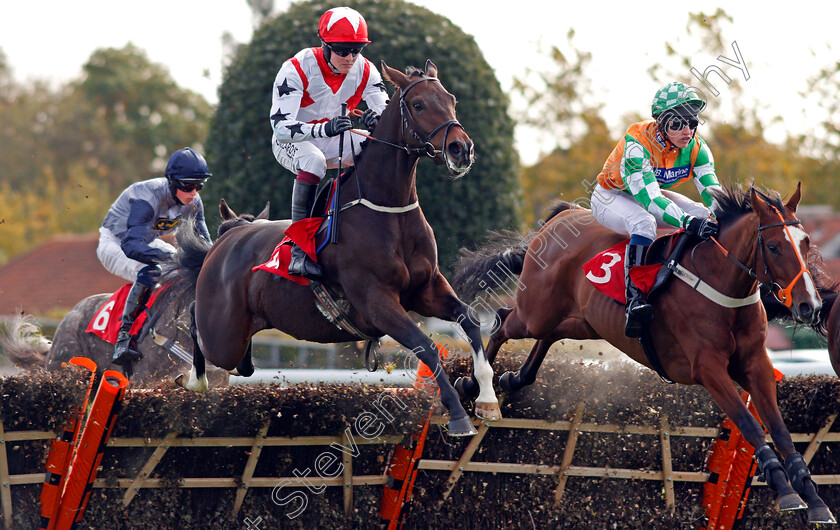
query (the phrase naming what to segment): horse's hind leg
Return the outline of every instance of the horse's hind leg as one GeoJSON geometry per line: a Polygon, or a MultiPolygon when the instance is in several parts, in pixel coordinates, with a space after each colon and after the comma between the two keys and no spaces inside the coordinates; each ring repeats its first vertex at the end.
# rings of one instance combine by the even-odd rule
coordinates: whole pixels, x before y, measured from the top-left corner
{"type": "Polygon", "coordinates": [[[190,371],[189,378],[185,383],[183,373],[176,378],[176,382],[188,390],[204,393],[208,387],[208,383],[206,375],[206,368],[204,356],[200,349],[195,321],[195,302],[191,302],[189,309],[191,317],[190,333],[193,340],[193,365],[190,371]]]}
{"type": "Polygon", "coordinates": [[[252,355],[252,340],[249,340],[246,352],[243,358],[237,366],[234,373],[231,375],[239,375],[245,377],[249,377],[254,374],[255,369],[253,364],[252,355]]]}

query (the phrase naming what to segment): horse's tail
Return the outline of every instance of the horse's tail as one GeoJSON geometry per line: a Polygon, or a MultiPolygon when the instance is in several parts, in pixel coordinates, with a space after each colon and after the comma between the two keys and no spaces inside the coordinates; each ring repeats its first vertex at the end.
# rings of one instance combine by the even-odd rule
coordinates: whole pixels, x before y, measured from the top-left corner
{"type": "Polygon", "coordinates": [[[491,232],[489,237],[483,243],[481,247],[473,251],[462,248],[455,264],[455,273],[452,279],[452,286],[463,300],[468,303],[474,300],[481,291],[501,287],[500,280],[505,280],[510,278],[511,273],[517,276],[521,273],[530,240],[529,236],[510,230],[491,232]]]}
{"type": "Polygon", "coordinates": [[[194,286],[206,256],[212,245],[197,233],[195,229],[195,215],[190,215],[183,220],[175,235],[178,246],[178,250],[171,260],[173,268],[182,279],[187,282],[189,286],[194,286]]]}
{"type": "Polygon", "coordinates": [[[16,365],[25,369],[31,369],[37,367],[45,367],[46,359],[52,343],[43,336],[38,325],[30,315],[17,316],[7,325],[6,334],[0,334],[0,343],[7,357],[16,365]]]}
{"type": "MultiPolygon", "coordinates": [[[[452,285],[463,301],[472,302],[480,292],[501,287],[500,283],[511,279],[511,273],[517,276],[521,273],[528,247],[538,232],[522,233],[510,229],[498,232],[492,232],[479,249],[473,251],[462,249],[455,264],[455,273],[452,279],[452,285]]],[[[557,201],[553,205],[547,217],[538,224],[542,226],[560,213],[574,207],[571,203],[564,201],[557,201]]]]}

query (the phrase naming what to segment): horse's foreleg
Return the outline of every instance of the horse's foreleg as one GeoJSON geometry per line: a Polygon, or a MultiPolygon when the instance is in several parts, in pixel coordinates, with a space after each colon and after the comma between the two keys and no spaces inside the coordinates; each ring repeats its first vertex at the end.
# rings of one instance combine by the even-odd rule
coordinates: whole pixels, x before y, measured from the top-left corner
{"type": "Polygon", "coordinates": [[[785,470],[772,449],[767,445],[763,428],[746,407],[728,374],[726,363],[719,360],[723,357],[710,349],[694,357],[701,360],[693,368],[693,377],[695,381],[704,386],[714,400],[734,422],[744,437],[755,449],[755,456],[759,469],[767,483],[776,494],[780,510],[789,510],[805,508],[805,504],[789,483],[785,470]]]}
{"type": "MultiPolygon", "coordinates": [[[[493,330],[485,352],[485,356],[491,367],[498,352],[501,347],[508,339],[503,330],[505,321],[513,310],[508,308],[501,308],[496,311],[498,326],[493,330]]],[[[462,397],[467,398],[474,399],[478,397],[480,393],[480,386],[477,380],[475,372],[475,363],[472,364],[470,377],[459,377],[455,382],[456,389],[462,397]]]]}
{"type": "Polygon", "coordinates": [[[434,341],[423,333],[400,304],[398,299],[392,291],[375,287],[375,281],[361,282],[345,287],[345,291],[355,307],[364,314],[367,320],[383,333],[388,335],[411,351],[432,370],[440,391],[441,402],[450,413],[449,433],[454,436],[473,435],[477,433],[455,390],[442,367],[438,348],[434,341]]]}
{"type": "Polygon", "coordinates": [[[555,341],[554,339],[541,339],[536,342],[531,351],[527,359],[518,372],[519,373],[505,372],[500,379],[500,384],[507,392],[514,392],[526,386],[534,383],[539,369],[545,357],[551,346],[555,341]]]}
{"type": "Polygon", "coordinates": [[[206,391],[208,387],[208,383],[206,375],[206,369],[205,360],[200,348],[195,321],[195,302],[192,302],[189,309],[191,317],[190,333],[193,340],[193,364],[190,370],[189,379],[185,382],[183,373],[176,378],[176,382],[186,389],[202,393],[206,391]]]}
{"type": "MultiPolygon", "coordinates": [[[[755,357],[753,361],[736,381],[749,393],[760,419],[768,429],[777,449],[784,459],[784,469],[793,488],[808,505],[809,521],[813,523],[836,523],[834,517],[827,505],[819,496],[817,485],[813,480],[807,465],[800,453],[796,452],[788,429],[785,424],[778,406],[776,394],[776,385],[772,367],[767,357],[755,357]]],[[[764,453],[768,452],[770,448],[765,445],[764,453]]]]}
{"type": "Polygon", "coordinates": [[[498,421],[502,416],[498,401],[493,388],[493,370],[489,358],[486,356],[479,326],[468,316],[469,308],[455,298],[460,304],[455,311],[455,321],[459,323],[462,329],[469,339],[472,352],[472,381],[478,381],[479,391],[475,401],[475,415],[489,421],[498,421]]]}
{"type": "Polygon", "coordinates": [[[414,309],[419,313],[425,316],[430,316],[457,323],[467,338],[472,352],[472,376],[469,390],[462,389],[467,394],[475,395],[475,380],[478,384],[477,393],[475,404],[475,413],[478,417],[491,421],[501,420],[501,411],[493,387],[493,371],[489,360],[485,353],[479,324],[470,313],[470,308],[459,299],[442,275],[437,275],[430,283],[430,287],[423,292],[420,301],[414,309]]]}

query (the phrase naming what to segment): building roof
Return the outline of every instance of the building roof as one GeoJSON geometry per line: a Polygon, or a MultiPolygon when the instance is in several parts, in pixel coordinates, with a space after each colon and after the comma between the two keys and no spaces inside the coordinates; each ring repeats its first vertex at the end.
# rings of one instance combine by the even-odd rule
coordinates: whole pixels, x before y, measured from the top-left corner
{"type": "Polygon", "coordinates": [[[96,256],[98,233],[78,235],[62,235],[54,237],[48,242],[12,259],[0,268],[0,315],[11,315],[23,312],[27,314],[46,315],[50,313],[65,312],[73,307],[76,303],[90,295],[114,291],[128,282],[106,271],[96,256]]]}

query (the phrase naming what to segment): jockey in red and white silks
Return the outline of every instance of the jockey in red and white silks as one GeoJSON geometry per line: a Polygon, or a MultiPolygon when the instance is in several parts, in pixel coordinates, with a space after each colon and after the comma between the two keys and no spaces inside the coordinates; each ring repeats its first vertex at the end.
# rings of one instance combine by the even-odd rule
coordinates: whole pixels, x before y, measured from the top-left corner
{"type": "MultiPolygon", "coordinates": [[[[387,104],[387,94],[380,74],[371,62],[360,55],[348,74],[335,74],[325,60],[323,48],[306,48],[285,62],[276,76],[272,98],[271,121],[273,132],[272,147],[275,157],[282,166],[296,174],[301,171],[312,173],[320,179],[324,177],[327,169],[337,167],[339,136],[328,137],[324,126],[341,113],[341,105],[346,102],[348,112],[356,108],[362,100],[379,115],[387,104]]],[[[343,164],[353,165],[349,141],[345,141],[343,164]]],[[[354,142],[357,153],[359,149],[359,142],[354,142]]]]}
{"type": "MultiPolygon", "coordinates": [[[[322,42],[321,48],[305,48],[283,64],[276,76],[273,89],[270,121],[273,132],[272,149],[275,157],[282,166],[296,174],[292,200],[292,220],[296,221],[309,216],[317,185],[329,169],[338,167],[340,135],[351,128],[350,118],[341,116],[341,106],[346,103],[348,111],[353,111],[363,100],[368,108],[362,116],[362,122],[371,130],[387,104],[388,96],[380,74],[373,64],[361,55],[361,50],[369,43],[366,20],[352,8],[340,7],[326,11],[320,19],[318,32],[322,42]]],[[[289,273],[318,278],[321,268],[296,246],[292,249],[292,258],[289,273]]],[[[358,155],[361,142],[345,141],[341,160],[344,165],[353,165],[352,145],[358,155]]]]}

